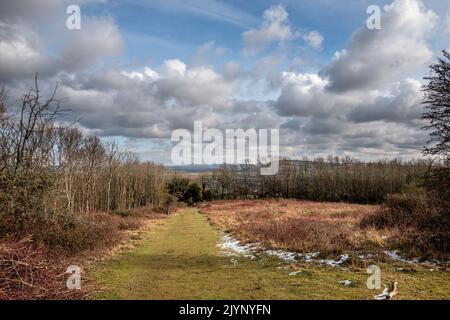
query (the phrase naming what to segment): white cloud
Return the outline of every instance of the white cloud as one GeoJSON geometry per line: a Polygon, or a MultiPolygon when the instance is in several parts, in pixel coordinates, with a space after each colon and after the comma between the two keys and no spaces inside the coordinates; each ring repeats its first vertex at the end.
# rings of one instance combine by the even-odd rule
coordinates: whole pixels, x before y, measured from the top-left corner
{"type": "MultiPolygon", "coordinates": [[[[59,25],[49,17],[51,22],[50,26],[54,28],[52,36],[59,35],[62,41],[53,41],[51,44],[47,43],[49,35],[44,36],[38,32],[39,28],[30,21],[31,26],[26,23],[16,22],[5,23],[0,21],[0,79],[9,83],[13,79],[32,77],[37,72],[42,79],[54,76],[61,72],[78,73],[98,63],[104,59],[119,55],[124,50],[124,42],[120,32],[114,21],[108,17],[87,17],[83,18],[83,29],[72,32],[66,29],[63,23],[59,25]]],[[[20,21],[20,19],[11,19],[11,21],[20,21]]],[[[11,10],[17,10],[14,6],[11,10]]]]}
{"type": "Polygon", "coordinates": [[[331,92],[327,90],[328,80],[323,79],[316,74],[305,74],[285,73],[284,78],[282,92],[274,106],[280,115],[285,116],[330,118],[336,120],[343,119],[357,123],[379,121],[410,123],[419,119],[422,111],[421,101],[423,97],[421,91],[421,83],[413,79],[405,79],[399,82],[394,82],[387,90],[373,90],[355,91],[340,93],[331,92]]]}
{"type": "Polygon", "coordinates": [[[234,61],[228,61],[223,67],[223,74],[226,80],[231,80],[231,81],[239,78],[239,77],[242,73],[243,72],[242,67],[238,62],[234,61]]]}
{"type": "Polygon", "coordinates": [[[421,0],[395,0],[392,4],[385,6],[385,12],[382,18],[382,30],[370,30],[364,27],[357,32],[351,39],[346,49],[338,53],[330,64],[320,74],[330,79],[329,89],[340,92],[365,88],[373,88],[397,77],[408,75],[425,66],[424,65],[433,55],[427,44],[426,39],[430,32],[436,25],[438,18],[434,12],[425,8],[421,0]]]}
{"type": "Polygon", "coordinates": [[[174,59],[170,60],[166,60],[163,65],[161,69],[161,73],[165,76],[167,77],[184,76],[184,75],[186,71],[186,64],[177,59],[174,59]]]}
{"type": "Polygon", "coordinates": [[[185,64],[178,60],[170,60],[165,62],[162,73],[163,77],[156,82],[157,92],[157,96],[164,101],[168,101],[172,99],[176,100],[179,104],[187,106],[204,105],[220,108],[226,107],[227,104],[226,99],[228,95],[232,93],[232,85],[226,82],[222,76],[209,67],[200,66],[202,67],[187,68],[185,64]]]}
{"type": "Polygon", "coordinates": [[[346,95],[333,93],[326,90],[327,85],[329,84],[328,80],[322,78],[316,74],[297,74],[290,72],[283,74],[283,82],[281,94],[276,102],[275,107],[279,114],[283,116],[306,116],[329,117],[337,114],[341,114],[346,109],[359,103],[361,94],[350,94],[346,95]]]}
{"type": "Polygon", "coordinates": [[[58,67],[49,55],[44,55],[42,46],[40,45],[41,41],[39,34],[18,25],[9,25],[0,21],[0,81],[9,81],[13,78],[30,77],[38,72],[44,76],[56,71],[58,67]]]}
{"type": "Polygon", "coordinates": [[[372,103],[362,103],[351,111],[348,115],[348,118],[356,122],[369,122],[383,120],[389,122],[405,123],[416,122],[420,118],[423,111],[423,107],[421,104],[423,97],[421,90],[421,84],[419,81],[412,79],[407,79],[394,83],[387,94],[380,94],[372,103]]]}
{"type": "Polygon", "coordinates": [[[312,31],[302,36],[304,40],[309,46],[310,46],[315,49],[320,49],[322,45],[324,39],[322,35],[318,32],[316,31],[312,31]]]}
{"type": "Polygon", "coordinates": [[[101,59],[116,56],[123,52],[124,48],[124,42],[117,26],[111,18],[107,17],[84,17],[82,28],[78,31],[69,33],[66,45],[63,48],[61,54],[65,69],[70,72],[78,71],[97,63],[101,59]]]}
{"type": "MultiPolygon", "coordinates": [[[[0,12],[0,72],[0,80],[10,81],[14,100],[28,86],[35,71],[47,77],[42,81],[48,85],[58,81],[61,85],[59,96],[67,100],[63,106],[73,110],[73,119],[80,120],[80,127],[87,132],[107,136],[122,136],[130,138],[168,138],[174,128],[191,128],[194,120],[203,120],[206,126],[221,128],[282,128],[281,138],[286,155],[321,154],[334,153],[377,158],[382,156],[413,155],[426,141],[426,134],[420,130],[421,97],[420,82],[414,79],[416,67],[423,67],[432,54],[428,47],[427,38],[436,22],[436,14],[426,9],[419,0],[396,0],[386,7],[382,22],[384,30],[370,31],[363,28],[356,32],[345,49],[339,52],[322,73],[285,72],[279,70],[310,70],[316,66],[306,65],[304,56],[295,58],[291,67],[286,67],[286,60],[294,58],[281,49],[272,55],[266,55],[248,65],[234,61],[225,63],[221,72],[207,65],[208,59],[226,56],[229,51],[212,42],[207,42],[198,49],[188,63],[174,57],[158,66],[118,64],[107,59],[123,53],[124,43],[118,25],[109,17],[89,17],[83,22],[81,32],[64,32],[65,43],[54,42],[50,48],[44,40],[52,38],[35,28],[29,27],[35,22],[21,23],[24,17],[17,18],[21,7],[14,5],[5,6],[12,15],[8,19],[6,13],[0,12]]],[[[258,53],[271,46],[278,46],[297,37],[314,49],[321,49],[324,39],[318,31],[296,32],[290,24],[286,10],[281,6],[274,6],[265,11],[261,25],[242,34],[246,54],[258,53]]],[[[46,0],[45,8],[52,9],[52,0],[46,0]]]]}
{"type": "Polygon", "coordinates": [[[444,30],[446,33],[450,33],[450,6],[449,8],[444,19],[445,19],[444,22],[444,30]]]}
{"type": "Polygon", "coordinates": [[[293,38],[293,34],[288,18],[288,13],[282,5],[273,6],[266,10],[263,15],[263,21],[259,28],[249,30],[243,33],[244,49],[244,54],[254,54],[259,52],[265,48],[268,45],[275,42],[282,42],[293,38]]]}

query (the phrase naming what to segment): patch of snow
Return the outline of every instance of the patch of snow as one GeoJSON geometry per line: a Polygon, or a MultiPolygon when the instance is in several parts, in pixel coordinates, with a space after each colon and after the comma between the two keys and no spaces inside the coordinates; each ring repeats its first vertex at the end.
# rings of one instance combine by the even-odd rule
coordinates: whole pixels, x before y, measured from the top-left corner
{"type": "Polygon", "coordinates": [[[300,271],[296,271],[289,273],[289,276],[295,276],[303,271],[301,271],[300,269],[300,271]]]}
{"type": "Polygon", "coordinates": [[[268,254],[266,255],[274,256],[286,262],[295,262],[299,254],[291,252],[282,250],[266,250],[262,253],[268,254]]]}
{"type": "Polygon", "coordinates": [[[338,284],[341,284],[345,286],[349,286],[353,283],[352,282],[351,280],[343,280],[338,282],[340,283],[338,284]]]}
{"type": "Polygon", "coordinates": [[[431,261],[427,260],[419,263],[419,259],[415,258],[416,259],[407,259],[399,255],[397,250],[392,251],[388,250],[385,250],[384,253],[392,259],[398,261],[410,264],[418,264],[427,266],[444,265],[449,265],[450,263],[449,261],[445,261],[433,260],[431,261]]]}
{"type": "Polygon", "coordinates": [[[307,262],[313,262],[316,257],[321,253],[319,252],[312,252],[310,253],[306,253],[301,255],[304,261],[307,262]]]}
{"type": "Polygon", "coordinates": [[[392,259],[395,260],[411,264],[416,264],[420,262],[416,259],[410,260],[403,258],[402,257],[398,255],[398,251],[394,251],[386,250],[383,252],[392,259]]]}
{"type": "Polygon", "coordinates": [[[349,255],[348,254],[344,254],[340,256],[338,260],[326,259],[321,259],[320,262],[322,264],[328,265],[332,267],[336,267],[339,266],[344,263],[349,259],[349,255]]]}
{"type": "Polygon", "coordinates": [[[224,254],[228,256],[242,256],[254,259],[255,257],[253,253],[253,246],[249,245],[244,245],[240,243],[240,242],[229,235],[224,235],[221,240],[219,244],[216,245],[222,249],[224,254]]]}
{"type": "MultiPolygon", "coordinates": [[[[217,246],[221,248],[224,255],[233,257],[234,256],[243,256],[254,260],[258,255],[263,254],[276,257],[284,262],[290,263],[298,261],[302,261],[308,263],[318,263],[332,267],[339,267],[349,259],[349,254],[342,254],[337,260],[329,259],[317,259],[321,252],[298,253],[282,250],[265,250],[258,244],[243,244],[228,234],[224,234],[217,246]]],[[[384,250],[384,254],[394,260],[410,264],[419,264],[432,266],[441,264],[450,265],[450,262],[442,262],[437,260],[421,262],[417,259],[407,259],[400,256],[397,251],[384,250]]],[[[358,257],[364,260],[374,257],[374,255],[369,253],[367,254],[359,254],[358,257]]],[[[235,261],[231,261],[234,265],[238,263],[236,259],[235,261]]]]}

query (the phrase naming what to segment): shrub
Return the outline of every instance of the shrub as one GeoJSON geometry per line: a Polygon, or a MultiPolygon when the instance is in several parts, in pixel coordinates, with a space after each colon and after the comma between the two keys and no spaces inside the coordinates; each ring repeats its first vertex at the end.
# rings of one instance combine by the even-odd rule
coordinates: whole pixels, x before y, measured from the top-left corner
{"type": "Polygon", "coordinates": [[[200,186],[196,183],[191,183],[188,188],[187,192],[186,193],[186,199],[190,199],[193,203],[198,203],[202,201],[203,200],[200,186]]]}
{"type": "Polygon", "coordinates": [[[206,201],[212,201],[213,199],[213,193],[209,190],[205,190],[203,193],[203,200],[206,201]]]}
{"type": "Polygon", "coordinates": [[[76,290],[67,290],[64,275],[65,269],[69,264],[51,259],[46,250],[41,246],[36,246],[29,237],[18,241],[11,240],[4,240],[0,242],[0,300],[49,299],[59,299],[84,298],[84,292],[76,290]]]}
{"type": "Polygon", "coordinates": [[[401,249],[405,253],[411,256],[429,258],[448,259],[450,256],[450,217],[448,209],[440,198],[436,198],[434,193],[427,192],[425,189],[409,186],[400,194],[389,195],[386,199],[385,204],[377,212],[362,219],[361,224],[362,227],[374,227],[379,229],[388,228],[394,230],[394,235],[388,240],[388,246],[401,249]]]}
{"type": "Polygon", "coordinates": [[[387,196],[384,204],[379,211],[362,219],[361,224],[363,227],[372,226],[379,228],[391,227],[410,226],[415,226],[425,219],[432,215],[435,209],[430,203],[430,200],[426,193],[423,189],[411,187],[408,187],[402,194],[392,194],[387,196]]]}

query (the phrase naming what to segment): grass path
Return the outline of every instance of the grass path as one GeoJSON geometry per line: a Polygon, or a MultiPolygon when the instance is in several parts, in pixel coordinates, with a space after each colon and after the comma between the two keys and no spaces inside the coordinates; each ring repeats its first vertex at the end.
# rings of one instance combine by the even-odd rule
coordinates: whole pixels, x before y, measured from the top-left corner
{"type": "MultiPolygon", "coordinates": [[[[229,257],[223,256],[217,246],[221,234],[195,209],[186,209],[183,213],[174,215],[168,218],[163,225],[156,227],[144,237],[141,244],[131,252],[123,254],[114,260],[98,266],[93,272],[94,279],[106,290],[97,297],[103,299],[371,299],[376,292],[367,289],[365,284],[367,277],[365,270],[351,271],[335,268],[308,265],[301,268],[302,272],[295,276],[289,276],[290,270],[280,269],[280,261],[274,258],[267,257],[257,260],[252,260],[243,257],[235,259],[239,262],[235,266],[229,257]],[[346,287],[337,282],[346,279],[352,280],[354,286],[346,287]]],[[[448,272],[421,270],[410,273],[399,273],[392,270],[383,273],[383,280],[399,280],[400,291],[399,298],[448,298],[450,278],[448,272]]]]}

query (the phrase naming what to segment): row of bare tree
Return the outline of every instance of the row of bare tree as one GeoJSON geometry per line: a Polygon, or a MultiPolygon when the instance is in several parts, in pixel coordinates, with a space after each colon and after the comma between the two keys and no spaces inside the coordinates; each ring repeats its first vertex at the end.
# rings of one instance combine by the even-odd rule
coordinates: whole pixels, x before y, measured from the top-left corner
{"type": "Polygon", "coordinates": [[[279,172],[273,176],[263,176],[259,174],[260,167],[252,165],[224,166],[214,172],[202,175],[201,180],[203,192],[216,199],[257,198],[286,198],[305,199],[317,201],[340,201],[364,203],[381,203],[387,194],[401,191],[404,185],[415,180],[428,170],[431,164],[427,161],[412,161],[404,162],[400,160],[391,160],[372,162],[362,162],[349,158],[336,158],[330,157],[326,159],[320,158],[312,160],[281,160],[279,172]]]}
{"type": "Polygon", "coordinates": [[[59,172],[58,189],[61,195],[57,202],[64,204],[69,212],[81,212],[104,211],[130,209],[142,206],[150,205],[161,206],[166,196],[166,176],[164,166],[139,162],[135,154],[128,152],[120,152],[115,143],[108,144],[102,143],[98,137],[94,136],[84,137],[78,129],[71,128],[69,129],[60,129],[57,147],[57,167],[59,172]]]}
{"type": "Polygon", "coordinates": [[[132,152],[121,152],[115,143],[104,143],[96,136],[85,136],[74,126],[63,126],[58,120],[63,111],[54,91],[48,99],[43,100],[36,79],[34,87],[24,96],[19,104],[13,109],[6,107],[6,93],[4,88],[0,89],[0,219],[3,225],[8,221],[18,227],[31,216],[44,215],[50,212],[65,213],[80,213],[128,209],[151,204],[157,206],[164,204],[168,196],[166,182],[167,177],[164,167],[151,163],[140,163],[132,152]]]}

